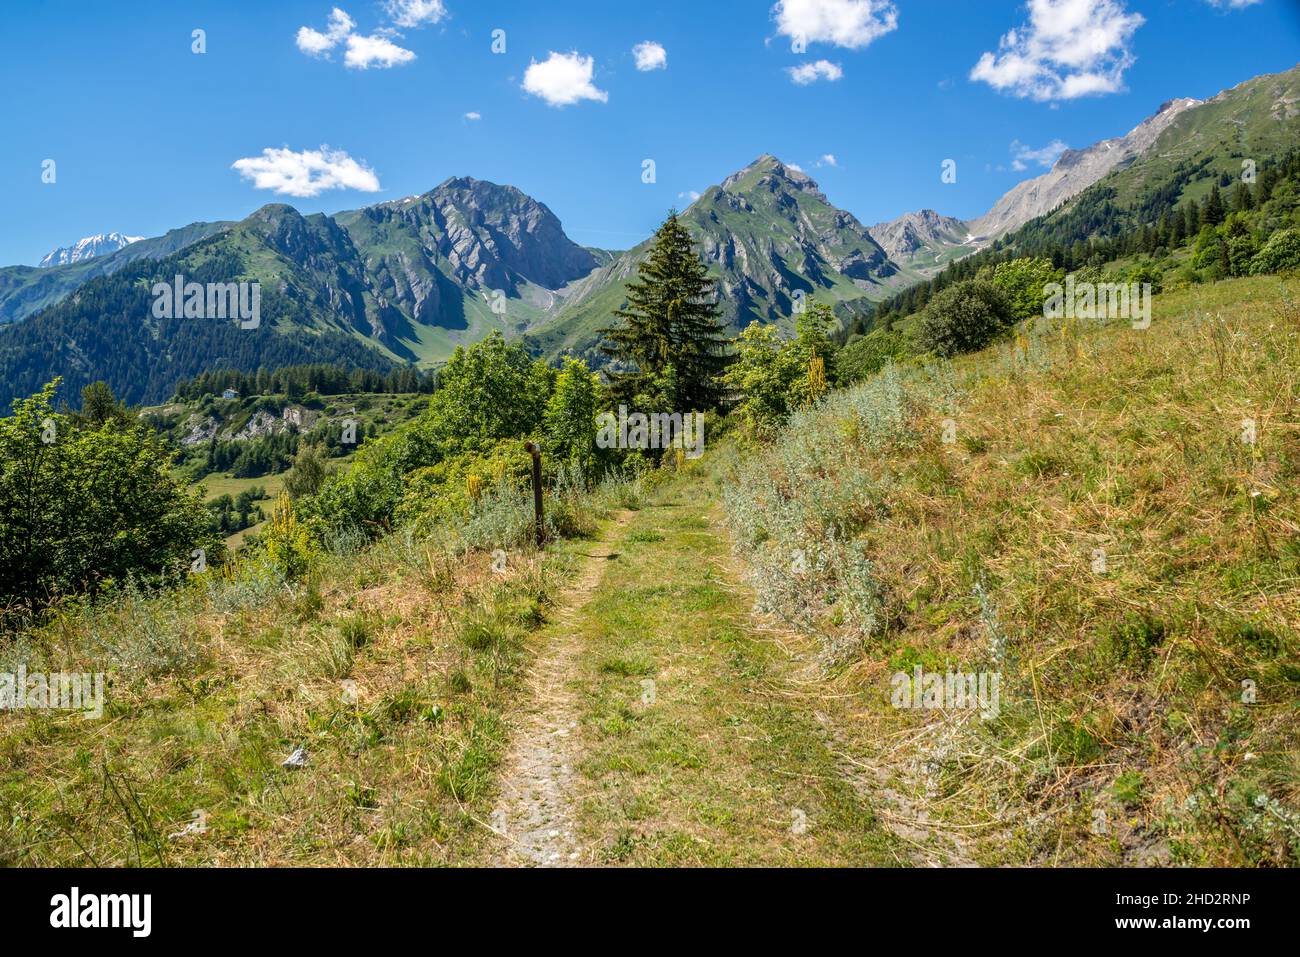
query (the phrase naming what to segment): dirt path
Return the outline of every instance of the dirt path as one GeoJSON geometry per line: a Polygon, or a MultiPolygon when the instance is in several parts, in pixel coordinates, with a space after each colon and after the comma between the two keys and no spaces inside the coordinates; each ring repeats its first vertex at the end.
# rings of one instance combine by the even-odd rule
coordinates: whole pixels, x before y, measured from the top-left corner
{"type": "Polygon", "coordinates": [[[602,526],[599,538],[581,547],[579,576],[556,600],[550,622],[536,634],[537,656],[528,674],[526,702],[517,714],[491,826],[500,837],[491,860],[497,866],[914,866],[968,864],[962,845],[943,832],[864,758],[884,756],[855,754],[841,735],[853,719],[850,697],[813,679],[810,643],[754,617],[754,592],[744,582],[743,557],[732,554],[713,491],[700,482],[681,482],[637,512],[623,512],[602,526]]]}
{"type": "Polygon", "coordinates": [[[491,826],[503,839],[495,863],[499,866],[571,867],[585,863],[575,834],[576,822],[573,803],[579,710],[573,682],[582,645],[576,620],[594,595],[609,563],[618,557],[614,547],[617,532],[628,522],[627,513],[619,513],[603,527],[603,534],[585,549],[583,568],[578,577],[557,599],[551,622],[535,635],[542,648],[528,675],[526,712],[521,713],[503,769],[501,797],[492,815],[491,826]]]}

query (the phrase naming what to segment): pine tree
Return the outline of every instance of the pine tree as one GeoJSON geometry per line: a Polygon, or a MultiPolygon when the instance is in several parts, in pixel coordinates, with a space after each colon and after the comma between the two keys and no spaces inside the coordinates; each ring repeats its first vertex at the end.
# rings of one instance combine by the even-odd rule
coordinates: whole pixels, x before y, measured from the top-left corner
{"type": "Polygon", "coordinates": [[[82,405],[80,413],[73,416],[78,425],[94,429],[98,429],[110,423],[117,428],[125,428],[135,423],[136,417],[125,404],[115,398],[110,387],[103,380],[84,386],[81,393],[82,405]]]}
{"type": "Polygon", "coordinates": [[[1172,247],[1177,247],[1182,245],[1186,236],[1186,221],[1182,212],[1175,208],[1172,218],[1169,241],[1168,245],[1172,247]]]}
{"type": "Polygon", "coordinates": [[[1211,186],[1211,191],[1206,197],[1202,211],[1202,222],[1207,225],[1216,226],[1223,222],[1224,216],[1224,206],[1218,184],[1211,186]]]}
{"type": "Polygon", "coordinates": [[[1243,182],[1238,182],[1234,189],[1232,204],[1234,211],[1242,212],[1251,210],[1254,205],[1253,199],[1250,188],[1243,182]]]}
{"type": "Polygon", "coordinates": [[[627,285],[627,306],[615,313],[622,325],[601,330],[606,339],[602,353],[636,369],[608,373],[616,396],[622,402],[639,395],[668,391],[664,397],[679,411],[700,411],[719,407],[723,394],[718,379],[731,360],[720,309],[715,302],[716,285],[696,251],[690,235],[673,211],[656,233],[649,257],[640,265],[638,278],[627,285]]]}

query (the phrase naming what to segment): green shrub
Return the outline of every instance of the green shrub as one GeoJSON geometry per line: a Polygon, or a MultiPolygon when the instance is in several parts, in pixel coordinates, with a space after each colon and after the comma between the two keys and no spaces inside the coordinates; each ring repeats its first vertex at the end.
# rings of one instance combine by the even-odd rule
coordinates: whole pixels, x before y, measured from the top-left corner
{"type": "Polygon", "coordinates": [[[1046,285],[1064,282],[1064,271],[1053,267],[1051,260],[1043,258],[1021,258],[998,264],[993,271],[992,283],[1003,292],[1014,320],[1018,321],[1041,315],[1047,295],[1046,285]]]}
{"type": "Polygon", "coordinates": [[[0,606],[22,603],[39,605],[54,595],[93,590],[132,579],[153,583],[215,565],[222,557],[222,542],[210,530],[210,517],[199,496],[184,489],[170,474],[172,456],[154,432],[130,416],[107,413],[99,424],[90,416],[71,416],[54,411],[57,379],[33,397],[13,402],[13,415],[0,419],[0,606]]]}
{"type": "Polygon", "coordinates": [[[1014,318],[1005,294],[995,284],[981,280],[967,280],[946,288],[932,299],[920,315],[918,333],[922,348],[941,357],[950,357],[982,348],[1013,323],[1014,318]]]}
{"type": "Polygon", "coordinates": [[[1275,232],[1251,261],[1250,272],[1255,275],[1280,272],[1300,268],[1300,228],[1293,227],[1275,232]]]}
{"type": "Polygon", "coordinates": [[[877,329],[865,336],[854,338],[836,354],[834,364],[838,381],[845,384],[863,381],[878,372],[888,363],[903,360],[909,353],[905,337],[897,331],[877,329]]]}

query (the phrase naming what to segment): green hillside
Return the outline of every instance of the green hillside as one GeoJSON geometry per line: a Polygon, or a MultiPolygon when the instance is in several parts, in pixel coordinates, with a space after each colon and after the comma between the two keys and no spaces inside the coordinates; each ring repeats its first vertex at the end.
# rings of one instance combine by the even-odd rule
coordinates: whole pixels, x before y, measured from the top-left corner
{"type": "MultiPolygon", "coordinates": [[[[797,296],[830,304],[844,317],[864,311],[869,303],[883,299],[916,278],[891,262],[866,229],[851,214],[833,207],[811,178],[766,154],[719,185],[711,187],[680,215],[719,285],[719,301],[729,326],[737,332],[753,321],[789,327],[797,296]]],[[[609,325],[612,313],[623,305],[625,287],[650,249],[649,239],[565,290],[559,313],[530,330],[545,353],[553,355],[569,352],[596,361],[598,330],[609,325]]]]}
{"type": "Polygon", "coordinates": [[[90,280],[98,276],[110,275],[125,266],[143,259],[162,259],[202,240],[226,230],[234,224],[227,222],[197,223],[170,231],[161,237],[137,241],[112,254],[75,263],[47,268],[20,266],[0,267],[0,324],[18,321],[59,302],[90,280]]]}

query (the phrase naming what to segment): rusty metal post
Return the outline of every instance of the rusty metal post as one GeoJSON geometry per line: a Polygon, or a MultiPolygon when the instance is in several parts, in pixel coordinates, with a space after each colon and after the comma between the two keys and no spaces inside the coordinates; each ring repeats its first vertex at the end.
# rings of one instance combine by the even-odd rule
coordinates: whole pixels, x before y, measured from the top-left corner
{"type": "Polygon", "coordinates": [[[532,481],[534,497],[536,542],[539,549],[544,548],[545,538],[542,482],[541,451],[539,446],[533,442],[528,442],[525,447],[532,457],[532,481]]]}

